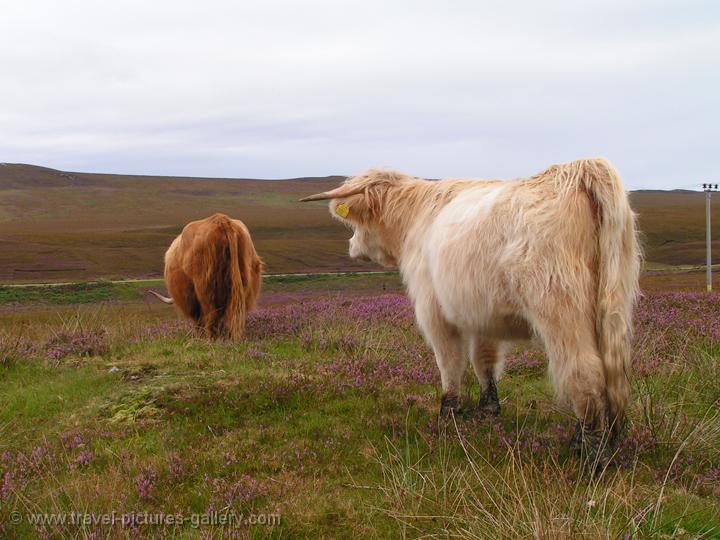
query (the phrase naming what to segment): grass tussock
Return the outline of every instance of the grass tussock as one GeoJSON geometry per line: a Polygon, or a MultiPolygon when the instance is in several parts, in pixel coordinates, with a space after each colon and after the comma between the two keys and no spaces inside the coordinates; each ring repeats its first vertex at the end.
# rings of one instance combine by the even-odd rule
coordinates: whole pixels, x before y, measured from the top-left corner
{"type": "Polygon", "coordinates": [[[559,448],[544,448],[539,452],[529,452],[517,441],[543,438],[537,426],[519,426],[514,444],[508,444],[499,452],[473,442],[455,420],[444,425],[435,443],[429,443],[421,434],[398,441],[387,440],[375,449],[375,461],[382,472],[382,481],[376,488],[382,495],[383,505],[375,509],[396,521],[403,537],[444,538],[639,538],[662,537],[711,538],[720,534],[716,512],[698,505],[699,499],[689,496],[705,479],[697,477],[684,486],[677,476],[679,457],[697,451],[716,436],[719,425],[717,414],[701,419],[682,439],[659,442],[653,454],[654,467],[648,467],[647,455],[638,454],[618,467],[609,467],[592,475],[586,463],[568,456],[559,448]],[[671,456],[669,460],[656,459],[663,454],[671,456]]]}

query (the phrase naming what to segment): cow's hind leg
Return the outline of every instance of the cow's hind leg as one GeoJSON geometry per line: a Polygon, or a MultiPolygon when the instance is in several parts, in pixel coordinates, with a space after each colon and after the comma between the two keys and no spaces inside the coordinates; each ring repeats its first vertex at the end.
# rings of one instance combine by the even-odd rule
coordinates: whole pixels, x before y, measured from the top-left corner
{"type": "Polygon", "coordinates": [[[194,280],[194,292],[200,315],[198,322],[198,328],[203,332],[206,337],[215,338],[220,337],[221,333],[221,324],[222,310],[215,305],[214,299],[208,290],[206,283],[202,279],[194,280]]]}
{"type": "Polygon", "coordinates": [[[168,290],[174,301],[176,309],[185,317],[190,318],[197,329],[202,329],[203,325],[203,320],[201,307],[196,294],[193,281],[183,272],[174,269],[172,272],[166,272],[166,282],[168,290]]]}
{"type": "Polygon", "coordinates": [[[469,341],[468,348],[471,361],[480,386],[481,393],[478,405],[478,411],[483,415],[487,414],[497,416],[500,412],[500,405],[498,397],[496,384],[503,362],[501,346],[496,342],[484,340],[479,336],[472,336],[469,341]]]}
{"type": "Polygon", "coordinates": [[[571,443],[571,448],[580,452],[594,462],[604,465],[610,458],[607,402],[604,369],[596,346],[595,331],[591,317],[579,310],[573,310],[566,302],[561,310],[548,310],[534,321],[536,328],[544,343],[549,359],[550,376],[559,398],[571,404],[578,421],[571,443]]]}
{"type": "Polygon", "coordinates": [[[460,395],[462,378],[466,364],[466,357],[463,353],[461,336],[459,331],[444,318],[434,297],[423,301],[416,302],[416,314],[420,328],[433,349],[438,367],[440,371],[443,394],[441,400],[440,415],[445,416],[459,413],[461,409],[461,399],[460,395]]]}

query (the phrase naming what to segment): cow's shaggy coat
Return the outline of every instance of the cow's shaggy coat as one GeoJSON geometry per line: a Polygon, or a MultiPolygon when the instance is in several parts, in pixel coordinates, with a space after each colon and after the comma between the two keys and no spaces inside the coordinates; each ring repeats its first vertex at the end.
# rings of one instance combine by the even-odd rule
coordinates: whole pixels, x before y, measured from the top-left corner
{"type": "Polygon", "coordinates": [[[191,320],[210,337],[240,338],[243,334],[247,311],[254,309],[261,285],[262,262],[256,252],[247,228],[240,220],[234,220],[223,214],[215,214],[210,217],[187,224],[166,252],[164,274],[166,287],[171,298],[167,298],[154,294],[168,303],[173,303],[181,314],[191,320]]]}
{"type": "Polygon", "coordinates": [[[493,413],[500,410],[494,383],[502,370],[504,343],[509,340],[537,335],[544,343],[549,361],[549,372],[559,398],[571,405],[584,432],[602,434],[617,431],[628,403],[633,304],[637,298],[640,257],[634,217],[618,174],[609,162],[600,158],[555,165],[530,178],[510,181],[456,180],[429,181],[390,171],[373,170],[347,180],[341,187],[303,200],[330,199],[331,215],[351,226],[350,256],[371,259],[385,266],[398,266],[415,308],[418,324],[434,351],[441,375],[443,391],[442,409],[446,411],[458,408],[461,380],[468,358],[483,390],[479,408],[493,413]]]}

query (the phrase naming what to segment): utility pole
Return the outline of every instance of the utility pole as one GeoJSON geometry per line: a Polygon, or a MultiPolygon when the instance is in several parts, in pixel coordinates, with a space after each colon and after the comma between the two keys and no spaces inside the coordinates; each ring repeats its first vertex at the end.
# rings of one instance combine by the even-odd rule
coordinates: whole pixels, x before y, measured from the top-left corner
{"type": "Polygon", "coordinates": [[[706,194],[706,287],[708,292],[712,292],[712,268],[711,245],[711,194],[713,191],[718,192],[718,184],[703,184],[703,189],[706,194]]]}

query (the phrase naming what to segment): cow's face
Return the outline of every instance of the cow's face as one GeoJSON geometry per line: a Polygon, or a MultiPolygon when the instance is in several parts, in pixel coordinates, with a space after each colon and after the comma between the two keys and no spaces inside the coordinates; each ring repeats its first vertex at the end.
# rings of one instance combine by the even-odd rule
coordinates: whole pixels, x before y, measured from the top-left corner
{"type": "Polygon", "coordinates": [[[397,261],[384,244],[381,239],[382,235],[378,233],[371,231],[366,227],[359,226],[354,229],[354,233],[349,242],[349,256],[354,259],[368,260],[373,261],[385,267],[397,267],[397,261]]]}
{"type": "Polygon", "coordinates": [[[349,240],[349,254],[350,258],[376,262],[385,267],[397,267],[397,261],[389,249],[381,225],[372,220],[367,220],[365,204],[361,197],[353,197],[349,200],[333,200],[330,204],[330,211],[333,216],[340,221],[352,231],[353,235],[349,240]]]}
{"type": "Polygon", "coordinates": [[[411,182],[411,178],[393,171],[370,170],[365,174],[351,178],[338,188],[301,199],[301,202],[324,200],[330,200],[329,210],[332,216],[354,232],[349,241],[349,254],[351,258],[373,261],[385,267],[398,267],[399,240],[397,232],[391,225],[387,224],[384,208],[388,193],[406,183],[411,182]]]}

